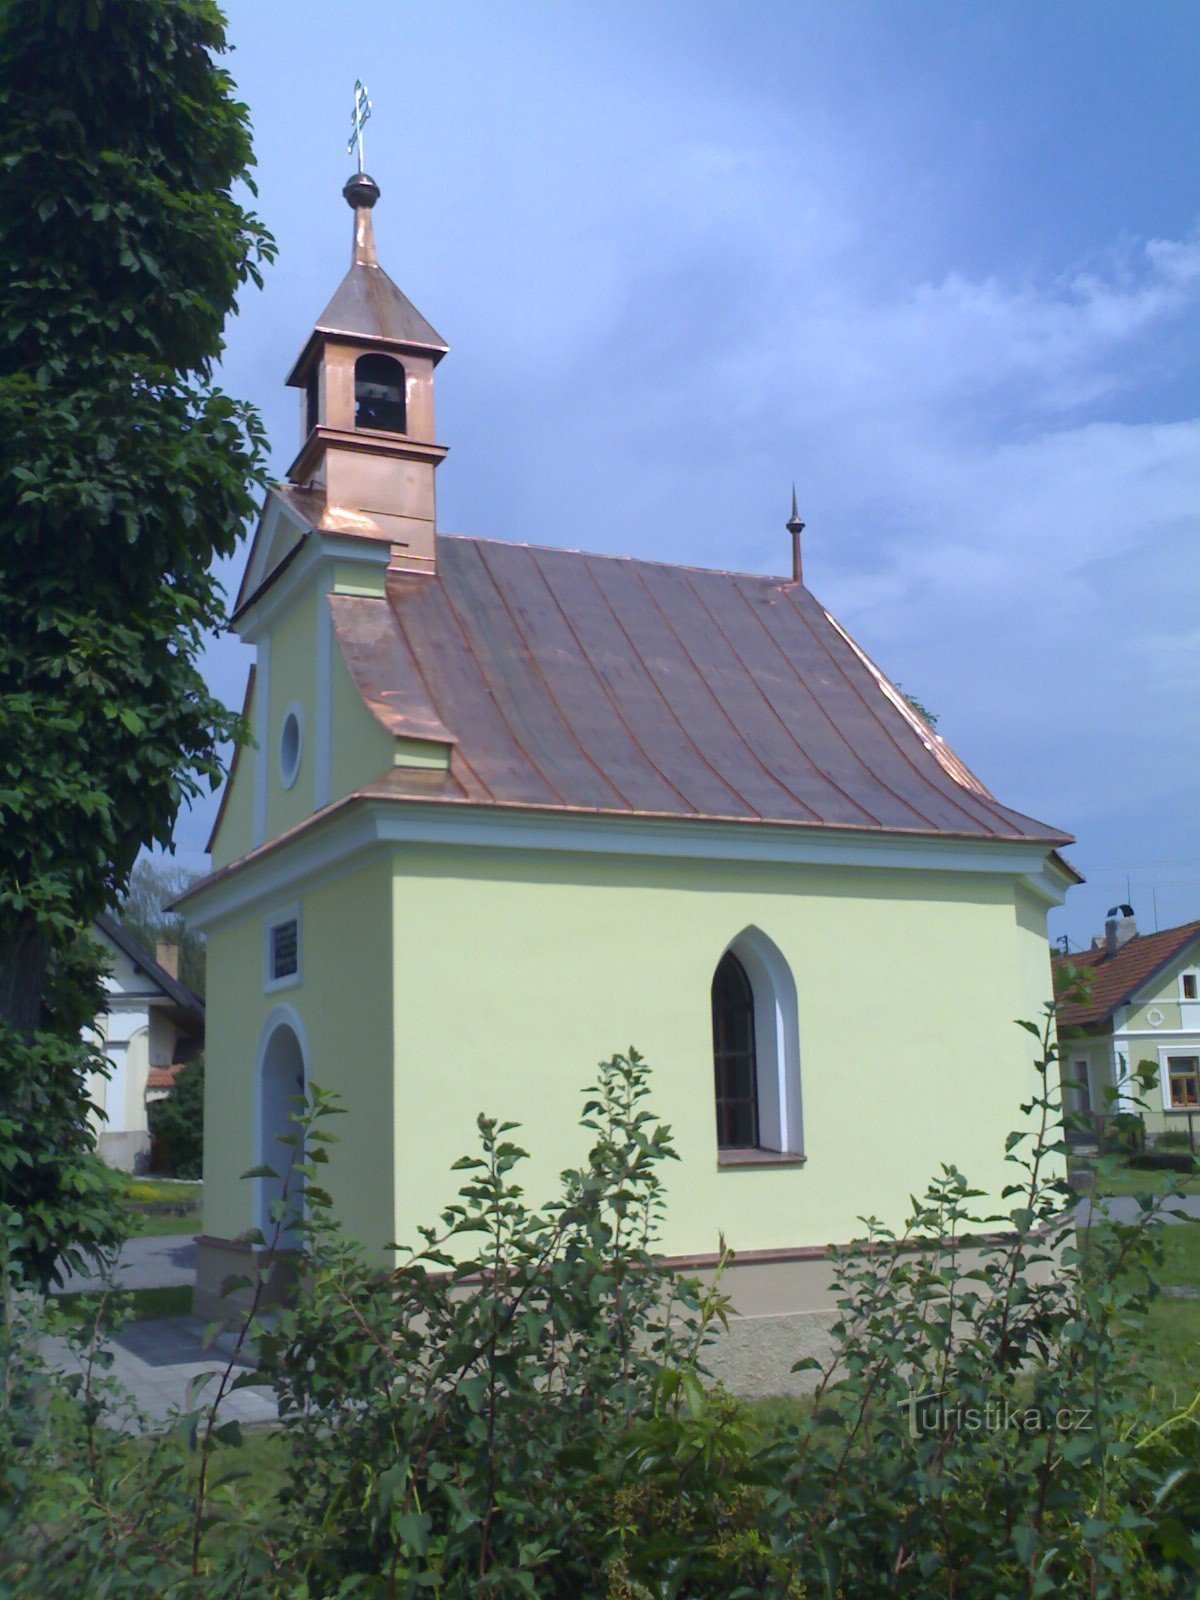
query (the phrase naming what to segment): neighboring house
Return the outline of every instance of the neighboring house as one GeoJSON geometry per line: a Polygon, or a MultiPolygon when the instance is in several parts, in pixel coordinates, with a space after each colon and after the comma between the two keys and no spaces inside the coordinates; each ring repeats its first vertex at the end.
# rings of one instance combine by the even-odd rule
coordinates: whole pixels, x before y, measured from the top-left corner
{"type": "Polygon", "coordinates": [[[1068,964],[1088,973],[1091,984],[1088,1000],[1063,1005],[1058,1020],[1064,1081],[1076,1085],[1065,1092],[1076,1109],[1097,1117],[1133,1108],[1130,1075],[1147,1059],[1155,1065],[1156,1080],[1151,1092],[1138,1091],[1149,1104],[1144,1123],[1151,1139],[1171,1129],[1187,1132],[1189,1112],[1200,1121],[1200,921],[1150,934],[1139,934],[1131,907],[1121,906],[1110,911],[1103,936],[1088,950],[1056,956],[1055,967],[1060,988],[1068,964]]]}
{"type": "Polygon", "coordinates": [[[94,935],[107,954],[110,969],[104,981],[108,996],[107,1010],[95,1023],[102,1047],[112,1064],[110,1077],[94,1075],[89,1086],[92,1101],[105,1116],[98,1124],[99,1153],[109,1165],[126,1171],[140,1170],[149,1152],[147,1104],[168,1093],[177,1070],[204,1050],[205,1002],[177,978],[178,945],[160,944],[156,955],[149,954],[112,916],[102,914],[93,925],[94,935]]]}
{"type": "Polygon", "coordinates": [[[526,1193],[551,1194],[560,1169],[581,1153],[581,1093],[598,1058],[633,1043],[653,1063],[653,1107],[675,1130],[663,1248],[671,1261],[710,1267],[722,1232],[740,1255],[726,1283],[743,1313],[798,1313],[828,1303],[827,1245],[860,1235],[865,1213],[900,1224],[911,1193],[951,1160],[994,1195],[1004,1182],[1003,1142],[1033,1084],[1033,1043],[1012,1019],[1039,1016],[1051,989],[1045,914],[1078,878],[1056,852],[1069,837],[998,802],[799,581],[744,574],[439,534],[434,523],[434,370],[447,347],[376,263],[372,232],[373,181],[346,185],[355,216],[352,266],[289,375],[301,398],[301,449],[286,481],[269,492],[232,622],[257,655],[246,703],[256,742],[239,750],[211,842],[214,872],[179,901],[209,942],[205,1232],[200,1241],[197,1308],[214,1312],[222,1278],[245,1265],[239,1233],[266,1220],[274,1183],[239,1175],[285,1155],[278,1144],[296,1094],[315,1080],[344,1099],[328,1181],[347,1229],[386,1261],[385,1240],[411,1240],[454,1191],[453,1160],[475,1146],[477,1112],[518,1120],[533,1158],[526,1193]]]}

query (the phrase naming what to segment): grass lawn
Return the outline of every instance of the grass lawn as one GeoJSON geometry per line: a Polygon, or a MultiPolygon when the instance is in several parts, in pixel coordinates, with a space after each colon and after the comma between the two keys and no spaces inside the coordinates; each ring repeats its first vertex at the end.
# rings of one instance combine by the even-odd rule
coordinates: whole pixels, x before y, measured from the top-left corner
{"type": "Polygon", "coordinates": [[[116,1188],[129,1214],[132,1236],[194,1235],[200,1231],[203,1184],[198,1181],[175,1180],[150,1176],[139,1176],[120,1173],[113,1175],[116,1188]]]}
{"type": "MultiPolygon", "coordinates": [[[[124,1291],[124,1295],[132,1302],[129,1314],[131,1320],[187,1316],[192,1312],[192,1289],[190,1285],[172,1286],[124,1291]]],[[[81,1292],[55,1295],[55,1304],[64,1311],[84,1313],[100,1299],[98,1294],[81,1292]]]]}
{"type": "Polygon", "coordinates": [[[1151,1306],[1138,1338],[1137,1373],[1145,1386],[1147,1414],[1164,1416],[1189,1404],[1200,1386],[1200,1221],[1160,1224],[1163,1252],[1158,1280],[1163,1293],[1151,1306]]]}
{"type": "MultiPolygon", "coordinates": [[[[1157,1170],[1143,1170],[1123,1164],[1110,1173],[1097,1173],[1095,1191],[1081,1189],[1082,1193],[1094,1193],[1098,1196],[1141,1195],[1155,1195],[1165,1193],[1173,1185],[1184,1193],[1200,1193],[1200,1176],[1157,1170]]],[[[1078,1163],[1082,1167],[1091,1163],[1078,1163]]]]}

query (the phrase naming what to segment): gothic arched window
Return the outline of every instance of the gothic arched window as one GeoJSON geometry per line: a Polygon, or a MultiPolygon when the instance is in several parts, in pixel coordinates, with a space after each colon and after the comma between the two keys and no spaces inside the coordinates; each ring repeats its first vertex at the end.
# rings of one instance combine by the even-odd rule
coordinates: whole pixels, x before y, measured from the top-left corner
{"type": "Polygon", "coordinates": [[[712,1015],[718,1148],[755,1148],[758,1144],[758,1072],[755,1041],[754,994],[743,965],[731,951],[727,951],[717,966],[712,985],[712,1015]]]}
{"type": "Polygon", "coordinates": [[[735,1152],[754,1150],[770,1155],[803,1158],[803,1144],[798,1007],[795,982],[783,952],[758,927],[748,926],[728,945],[715,970],[711,993],[718,1147],[733,1165],[740,1159],[735,1152]]]}
{"type": "Polygon", "coordinates": [[[405,372],[400,362],[389,356],[377,354],[359,356],[355,365],[355,428],[403,434],[406,430],[405,372]]]}

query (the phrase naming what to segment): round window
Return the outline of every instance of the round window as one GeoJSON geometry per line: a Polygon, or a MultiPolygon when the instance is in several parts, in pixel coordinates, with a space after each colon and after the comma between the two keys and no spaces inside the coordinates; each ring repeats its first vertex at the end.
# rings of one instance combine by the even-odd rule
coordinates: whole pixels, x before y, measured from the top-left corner
{"type": "Polygon", "coordinates": [[[290,789],[295,782],[299,769],[302,751],[302,727],[299,706],[292,705],[284,715],[281,729],[279,753],[279,773],[282,786],[290,789]]]}

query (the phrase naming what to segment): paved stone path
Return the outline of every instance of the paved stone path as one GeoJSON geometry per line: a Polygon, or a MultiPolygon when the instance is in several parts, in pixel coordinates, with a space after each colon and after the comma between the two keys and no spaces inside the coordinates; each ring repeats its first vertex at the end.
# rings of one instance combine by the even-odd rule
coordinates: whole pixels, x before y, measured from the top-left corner
{"type": "MultiPolygon", "coordinates": [[[[152,1425],[165,1423],[173,1411],[189,1404],[189,1384],[201,1373],[222,1371],[226,1360],[221,1350],[203,1346],[204,1325],[196,1317],[152,1319],[130,1322],[110,1344],[114,1359],[109,1374],[127,1391],[152,1425]]],[[[246,1424],[274,1423],[278,1414],[270,1389],[249,1386],[226,1395],[221,1404],[218,1421],[238,1420],[246,1424]]],[[[73,1355],[61,1341],[51,1340],[47,1353],[50,1360],[64,1371],[78,1370],[73,1355]]],[[[211,1401],[216,1393],[215,1379],[201,1392],[200,1401],[211,1401]]]]}
{"type": "MultiPolygon", "coordinates": [[[[1131,1223],[1137,1221],[1141,1213],[1138,1197],[1130,1195],[1106,1197],[1096,1201],[1084,1200],[1080,1202],[1077,1211],[1079,1226],[1087,1226],[1092,1206],[1097,1212],[1115,1223],[1131,1223]]],[[[1200,1194],[1189,1194],[1171,1198],[1170,1204],[1161,1204],[1156,1211],[1156,1217],[1164,1223],[1176,1225],[1191,1218],[1200,1218],[1200,1194]]]]}
{"type": "MultiPolygon", "coordinates": [[[[199,1318],[187,1316],[144,1319],[127,1323],[111,1344],[114,1359],[111,1374],[130,1395],[152,1424],[165,1424],[172,1410],[187,1406],[191,1380],[201,1373],[219,1371],[224,1367],[225,1353],[219,1348],[203,1348],[205,1326],[199,1318]]],[[[116,1276],[118,1287],[128,1290],[192,1286],[195,1276],[197,1251],[194,1237],[183,1235],[135,1237],[122,1246],[116,1276]]],[[[278,1416],[270,1389],[246,1388],[227,1395],[221,1405],[220,1420],[236,1419],[247,1424],[275,1422],[278,1416]]],[[[70,1272],[63,1281],[62,1292],[94,1292],[104,1286],[97,1276],[70,1272]]],[[[74,1359],[65,1343],[55,1340],[49,1346],[49,1358],[66,1371],[71,1369],[74,1359]]],[[[212,1399],[215,1382],[202,1391],[201,1399],[212,1399]]]]}
{"type": "MultiPolygon", "coordinates": [[[[117,1275],[118,1287],[129,1290],[135,1289],[191,1286],[195,1279],[197,1250],[194,1237],[186,1235],[134,1237],[126,1242],[120,1253],[117,1275]]],[[[63,1292],[97,1291],[103,1286],[98,1277],[72,1272],[65,1277],[63,1292]]]]}

